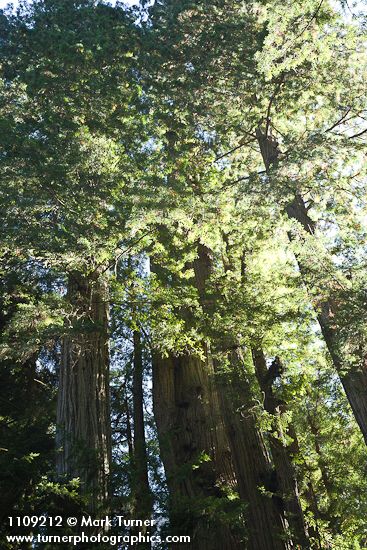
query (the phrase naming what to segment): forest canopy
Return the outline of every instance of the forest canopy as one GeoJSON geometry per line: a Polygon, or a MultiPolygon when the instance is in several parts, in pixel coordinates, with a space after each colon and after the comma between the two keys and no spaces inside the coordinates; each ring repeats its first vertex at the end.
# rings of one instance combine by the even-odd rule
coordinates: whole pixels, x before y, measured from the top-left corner
{"type": "MultiPolygon", "coordinates": [[[[357,6],[323,0],[141,0],[139,7],[92,0],[26,0],[0,11],[0,385],[0,534],[2,549],[59,548],[51,537],[62,533],[52,520],[43,526],[26,524],[25,517],[76,517],[77,527],[63,524],[62,535],[79,536],[82,517],[111,518],[111,526],[85,529],[86,536],[105,535],[96,548],[116,548],[218,550],[367,550],[367,207],[366,203],[367,71],[367,21],[357,6]],[[147,521],[141,527],[127,524],[138,519],[147,521]],[[14,536],[31,536],[19,545],[14,536]]],[[[93,541],[71,543],[64,548],[91,548],[93,541]]]]}

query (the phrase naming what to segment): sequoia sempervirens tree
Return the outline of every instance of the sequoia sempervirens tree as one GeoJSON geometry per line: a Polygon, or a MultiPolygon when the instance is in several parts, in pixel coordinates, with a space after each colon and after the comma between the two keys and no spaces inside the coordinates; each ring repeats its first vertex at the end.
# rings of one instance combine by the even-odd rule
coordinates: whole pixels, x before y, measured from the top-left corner
{"type": "Polygon", "coordinates": [[[136,50],[136,31],[126,10],[86,0],[72,3],[44,0],[22,6],[17,16],[9,16],[6,38],[2,45],[4,57],[2,89],[2,107],[4,115],[2,192],[4,205],[3,216],[7,229],[6,240],[38,260],[41,269],[51,270],[63,279],[66,287],[64,327],[55,326],[55,336],[62,336],[57,424],[58,472],[62,479],[78,478],[93,510],[107,502],[110,467],[109,370],[108,332],[108,275],[119,247],[139,230],[130,223],[131,202],[129,194],[138,171],[133,155],[140,150],[145,134],[139,111],[139,90],[133,74],[133,61],[136,50]]]}
{"type": "Polygon", "coordinates": [[[365,204],[363,194],[365,172],[363,157],[365,98],[364,90],[366,59],[359,26],[346,24],[339,13],[326,2],[288,3],[272,2],[243,4],[222,1],[211,7],[204,1],[195,4],[165,2],[151,9],[153,23],[156,27],[156,57],[165,68],[157,82],[190,117],[193,127],[206,134],[216,155],[215,161],[229,175],[227,184],[236,187],[239,193],[267,193],[273,197],[274,207],[289,217],[294,227],[289,233],[299,235],[300,252],[295,251],[304,282],[310,288],[310,299],[315,308],[324,338],[363,436],[367,435],[365,359],[365,317],[360,299],[361,280],[365,280],[358,258],[364,244],[363,211],[365,204]],[[354,326],[355,314],[362,316],[364,328],[354,326]],[[350,237],[352,227],[360,234],[357,239],[350,237]],[[351,205],[349,219],[345,211],[345,204],[351,205]],[[353,323],[353,334],[346,328],[353,323]],[[356,301],[360,303],[357,314],[356,301]]]}
{"type": "MultiPolygon", "coordinates": [[[[225,199],[217,195],[211,209],[206,207],[222,184],[221,176],[207,161],[206,143],[188,135],[184,125],[178,130],[171,116],[171,125],[166,132],[161,156],[168,176],[160,181],[163,206],[166,193],[174,199],[171,206],[175,213],[161,216],[152,250],[152,269],[157,287],[157,304],[165,299],[176,306],[171,313],[164,308],[154,325],[152,345],[156,348],[153,359],[154,405],[162,457],[171,494],[173,526],[182,523],[182,510],[193,510],[191,518],[194,544],[210,548],[215,539],[223,538],[222,544],[242,547],[246,537],[248,548],[287,548],[291,543],[287,533],[284,507],[275,495],[272,466],[257,419],[256,396],[243,352],[244,340],[238,333],[248,333],[243,308],[239,305],[236,316],[231,320],[232,309],[226,313],[228,289],[212,291],[211,273],[218,270],[218,278],[232,275],[241,277],[241,262],[238,258],[232,270],[220,256],[226,241],[224,232],[232,227],[235,202],[230,190],[225,199]],[[245,531],[236,533],[216,518],[221,511],[230,511],[228,491],[237,491],[245,511],[245,531]],[[211,501],[213,509],[209,518],[203,513],[211,501]],[[205,188],[212,188],[214,194],[203,197],[205,188]],[[178,237],[184,233],[186,237],[179,245],[178,237]]],[[[246,240],[246,228],[242,228],[240,237],[246,240]]]]}
{"type": "MultiPolygon", "coordinates": [[[[171,0],[141,1],[140,9],[98,0],[37,0],[0,12],[1,83],[0,88],[0,256],[0,379],[4,387],[0,402],[1,515],[43,513],[65,506],[65,497],[93,515],[117,511],[134,519],[162,518],[155,528],[161,534],[190,535],[190,549],[307,550],[355,550],[366,547],[366,445],[367,432],[366,199],[365,140],[367,135],[365,27],[329,0],[171,0]]],[[[177,546],[161,542],[161,550],[177,546]]],[[[154,546],[146,539],[140,548],[154,546]]]]}
{"type": "MultiPolygon", "coordinates": [[[[200,241],[211,248],[209,235],[220,222],[220,208],[232,190],[240,226],[248,222],[246,208],[241,218],[241,201],[251,200],[268,205],[267,215],[274,228],[283,226],[282,213],[300,192],[309,194],[308,209],[313,208],[317,216],[324,217],[322,225],[324,249],[320,241],[301,240],[307,268],[300,270],[310,292],[310,300],[319,316],[324,307],[324,296],[337,289],[338,301],[344,293],[344,306],[340,308],[341,327],[339,345],[344,346],[348,360],[343,369],[335,361],[335,354],[331,353],[337,371],[351,380],[358,403],[354,406],[352,392],[346,392],[362,432],[361,404],[366,395],[354,372],[358,355],[363,356],[365,328],[347,330],[354,317],[346,317],[358,308],[364,320],[362,299],[356,307],[356,299],[363,279],[361,260],[364,248],[364,232],[361,222],[363,211],[363,171],[360,147],[354,140],[363,137],[363,128],[344,138],[332,134],[346,123],[361,127],[365,105],[363,93],[365,66],[358,28],[345,25],[337,12],[327,4],[312,2],[306,4],[218,2],[214,5],[204,1],[195,3],[166,1],[158,3],[150,9],[151,20],[149,48],[146,55],[155,80],[149,80],[152,92],[165,99],[160,108],[176,115],[179,122],[167,131],[167,138],[175,147],[180,148],[180,136],[189,129],[199,138],[220,175],[216,185],[205,178],[205,185],[194,175],[198,160],[193,145],[182,146],[181,166],[187,167],[186,152],[192,150],[191,172],[184,179],[180,170],[171,196],[174,202],[180,184],[182,196],[188,197],[188,186],[203,199],[202,212],[216,212],[217,217],[209,230],[195,211],[192,201],[190,223],[196,224],[200,241]],[[349,285],[338,284],[348,264],[348,276],[353,273],[355,289],[348,293],[349,285]],[[353,208],[349,221],[343,209],[346,197],[353,208]],[[268,175],[269,165],[279,167],[275,178],[268,175]],[[353,226],[359,229],[359,238],[352,240],[353,226]],[[347,105],[343,115],[340,104],[347,105]],[[335,226],[340,232],[335,239],[335,226]],[[354,56],[356,46],[359,59],[354,56]],[[350,89],[351,77],[355,85],[350,89]],[[344,148],[338,145],[341,138],[344,148]]],[[[320,323],[326,343],[332,353],[325,323],[320,323]]],[[[253,231],[260,237],[263,222],[258,222],[253,231]]],[[[294,503],[299,506],[297,490],[293,479],[294,503]]],[[[244,242],[241,250],[251,254],[251,246],[244,242]]],[[[335,311],[331,310],[329,320],[337,321],[335,311]]],[[[306,534],[301,520],[301,539],[306,534]]],[[[288,475],[295,476],[290,463],[288,475]]],[[[228,234],[234,233],[234,220],[228,234]]],[[[298,224],[291,231],[300,233],[298,224]]]]}
{"type": "MultiPolygon", "coordinates": [[[[112,334],[112,366],[116,377],[122,384],[113,389],[115,394],[112,408],[113,416],[117,419],[124,418],[126,428],[125,443],[116,444],[115,454],[117,458],[116,463],[124,465],[124,454],[121,449],[124,449],[128,457],[127,475],[130,489],[129,512],[132,518],[141,517],[148,518],[152,515],[155,495],[152,491],[150,477],[152,467],[148,449],[149,441],[148,427],[150,415],[147,411],[148,396],[145,391],[147,380],[150,375],[150,352],[148,344],[149,325],[147,321],[147,276],[144,266],[144,255],[125,258],[120,262],[112,288],[111,308],[112,334]]],[[[123,440],[124,433],[119,429],[115,429],[115,439],[123,440]]],[[[150,542],[142,542],[139,548],[151,548],[150,542]]],[[[144,534],[150,530],[145,525],[144,534]]],[[[154,475],[158,474],[153,466],[154,475]]]]}

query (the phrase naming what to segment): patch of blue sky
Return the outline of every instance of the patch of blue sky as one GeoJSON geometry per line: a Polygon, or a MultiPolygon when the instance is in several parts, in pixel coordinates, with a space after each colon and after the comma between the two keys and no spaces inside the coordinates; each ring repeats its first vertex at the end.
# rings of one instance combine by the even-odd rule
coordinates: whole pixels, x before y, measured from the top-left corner
{"type": "MultiPolygon", "coordinates": [[[[0,9],[6,8],[5,7],[9,4],[13,4],[14,8],[15,7],[19,4],[19,1],[17,0],[10,1],[8,0],[0,0],[0,9]]],[[[123,3],[130,6],[139,4],[139,0],[123,0],[123,3]]],[[[109,3],[115,6],[116,0],[110,0],[109,3]]]]}

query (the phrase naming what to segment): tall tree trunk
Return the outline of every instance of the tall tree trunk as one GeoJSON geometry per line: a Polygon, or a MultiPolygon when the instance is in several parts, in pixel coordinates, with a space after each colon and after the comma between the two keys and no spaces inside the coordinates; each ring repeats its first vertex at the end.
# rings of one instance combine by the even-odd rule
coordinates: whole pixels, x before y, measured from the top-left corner
{"type": "MultiPolygon", "coordinates": [[[[367,445],[367,357],[362,357],[359,364],[352,364],[344,359],[339,347],[340,328],[335,322],[335,315],[337,311],[337,306],[330,298],[314,304],[317,312],[317,316],[322,333],[334,365],[338,373],[346,395],[360,429],[367,445]]],[[[309,216],[306,206],[302,197],[299,193],[295,193],[293,200],[286,206],[285,210],[289,218],[295,220],[300,223],[306,233],[311,235],[315,232],[316,224],[309,216]]],[[[278,144],[275,139],[258,128],[257,137],[266,170],[269,171],[272,166],[276,166],[279,153],[278,144]]],[[[303,264],[302,258],[297,257],[300,271],[307,287],[308,268],[303,264]]],[[[289,232],[289,238],[293,241],[293,235],[289,232]]]]}
{"type": "MultiPolygon", "coordinates": [[[[213,362],[216,373],[216,380],[221,399],[221,407],[227,435],[230,445],[238,486],[240,497],[248,503],[247,515],[248,539],[246,549],[251,550],[282,550],[289,548],[282,509],[276,497],[264,495],[262,488],[271,492],[272,479],[274,475],[268,454],[260,431],[258,427],[251,385],[247,377],[241,350],[236,345],[235,339],[227,342],[224,338],[214,343],[222,353],[215,357],[213,362]],[[229,362],[229,372],[222,368],[220,355],[229,362]]],[[[212,256],[211,251],[199,243],[198,250],[198,257],[194,262],[194,269],[196,284],[204,310],[210,315],[215,310],[218,297],[210,296],[207,290],[207,283],[212,270],[212,256]]]]}
{"type": "Polygon", "coordinates": [[[95,512],[104,507],[107,501],[110,469],[110,426],[109,393],[108,304],[106,280],[96,274],[92,276],[85,276],[80,273],[74,272],[69,274],[67,298],[75,309],[73,324],[74,333],[63,337],[61,357],[57,415],[57,441],[59,449],[57,460],[58,474],[68,479],[80,477],[82,493],[88,495],[91,512],[95,512]]]}
{"type": "Polygon", "coordinates": [[[191,535],[191,544],[186,548],[206,550],[222,549],[227,550],[244,548],[231,533],[230,527],[223,523],[216,517],[211,518],[204,512],[211,505],[219,504],[221,499],[226,502],[225,487],[235,487],[230,453],[222,422],[217,395],[214,386],[212,367],[209,362],[193,355],[170,356],[165,358],[156,355],[153,360],[153,387],[154,407],[162,458],[172,501],[172,528],[174,532],[191,535]]]}
{"type": "Polygon", "coordinates": [[[132,463],[133,460],[134,452],[134,447],[132,431],[131,426],[131,419],[129,403],[127,393],[126,383],[125,381],[124,388],[124,395],[123,399],[125,412],[126,414],[126,436],[128,447],[129,457],[132,463]]]}
{"type": "Polygon", "coordinates": [[[284,550],[290,548],[284,520],[282,503],[276,495],[276,487],[275,482],[276,474],[272,467],[261,433],[257,425],[258,421],[253,408],[257,406],[249,397],[249,384],[244,380],[243,371],[243,359],[239,350],[231,352],[230,373],[218,374],[218,382],[222,388],[222,407],[238,482],[240,498],[248,503],[247,516],[248,538],[246,550],[284,550]]]}
{"type": "MultiPolygon", "coordinates": [[[[243,534],[243,526],[240,519],[235,526],[223,521],[224,513],[229,507],[233,514],[233,505],[227,497],[229,491],[236,491],[236,482],[230,450],[220,408],[220,403],[215,383],[213,365],[204,346],[202,352],[204,358],[194,354],[169,355],[164,357],[157,353],[153,353],[153,403],[160,447],[160,454],[164,465],[170,496],[170,517],[173,534],[191,535],[191,543],[186,548],[193,550],[201,549],[206,550],[237,550],[246,548],[241,541],[243,534]]],[[[151,269],[165,285],[166,279],[165,271],[151,261],[151,269]]],[[[179,313],[189,324],[191,315],[185,308],[181,308],[179,313]]],[[[164,237],[166,232],[164,227],[159,227],[164,237]]]]}
{"type": "MultiPolygon", "coordinates": [[[[135,518],[139,518],[150,519],[152,512],[152,496],[149,483],[148,474],[148,463],[146,446],[144,412],[143,385],[143,361],[141,336],[139,331],[135,330],[133,333],[134,355],[133,366],[133,417],[134,439],[133,462],[133,489],[135,509],[135,518]]],[[[139,548],[143,548],[147,549],[151,547],[150,542],[136,546],[139,548]]]]}
{"type": "MultiPolygon", "coordinates": [[[[316,305],[318,321],[326,344],[335,367],[338,373],[345,392],[357,422],[360,428],[367,445],[367,358],[362,359],[360,364],[352,365],[347,363],[340,352],[338,343],[340,327],[335,322],[335,316],[337,312],[337,307],[332,299],[327,299],[316,305]]],[[[287,206],[286,211],[289,217],[298,221],[306,232],[310,234],[314,233],[316,226],[315,222],[310,219],[304,202],[301,196],[297,195],[290,205],[287,206]]],[[[302,263],[302,259],[298,257],[298,263],[300,268],[301,274],[305,275],[306,280],[307,272],[306,268],[302,263]]]]}
{"type": "Polygon", "coordinates": [[[279,487],[287,518],[292,534],[293,541],[302,549],[308,549],[310,546],[307,528],[304,519],[303,511],[300,502],[296,472],[292,460],[292,454],[291,447],[287,445],[284,435],[291,435],[291,429],[288,429],[286,434],[281,433],[278,428],[280,424],[279,417],[288,409],[286,403],[280,402],[274,394],[273,389],[273,384],[276,378],[281,375],[282,368],[280,363],[276,359],[268,370],[265,357],[262,349],[253,349],[252,354],[255,370],[259,385],[264,397],[264,407],[266,411],[274,417],[274,424],[269,434],[269,440],[270,448],[274,463],[279,487]]]}

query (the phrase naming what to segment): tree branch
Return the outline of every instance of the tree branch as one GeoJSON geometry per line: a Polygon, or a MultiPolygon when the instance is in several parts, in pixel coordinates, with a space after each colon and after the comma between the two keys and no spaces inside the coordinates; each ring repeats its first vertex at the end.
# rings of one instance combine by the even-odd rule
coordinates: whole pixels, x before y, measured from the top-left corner
{"type": "Polygon", "coordinates": [[[358,133],[348,137],[348,139],[351,139],[356,138],[361,136],[367,132],[367,128],[358,133]]]}
{"type": "Polygon", "coordinates": [[[335,127],[342,123],[347,115],[348,115],[351,110],[351,107],[349,107],[345,113],[343,115],[337,122],[323,132],[326,133],[332,131],[335,127]]]}

